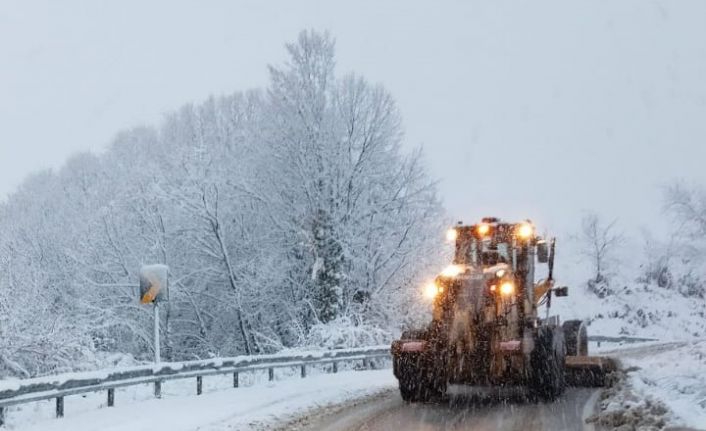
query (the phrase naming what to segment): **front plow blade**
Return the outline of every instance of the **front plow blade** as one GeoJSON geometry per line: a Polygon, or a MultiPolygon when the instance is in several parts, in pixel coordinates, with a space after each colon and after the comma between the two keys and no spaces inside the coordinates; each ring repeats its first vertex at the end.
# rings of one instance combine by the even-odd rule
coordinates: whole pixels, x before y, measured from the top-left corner
{"type": "Polygon", "coordinates": [[[566,380],[567,384],[578,387],[594,387],[609,386],[612,373],[617,370],[617,364],[613,358],[596,356],[567,356],[565,364],[566,380]]]}

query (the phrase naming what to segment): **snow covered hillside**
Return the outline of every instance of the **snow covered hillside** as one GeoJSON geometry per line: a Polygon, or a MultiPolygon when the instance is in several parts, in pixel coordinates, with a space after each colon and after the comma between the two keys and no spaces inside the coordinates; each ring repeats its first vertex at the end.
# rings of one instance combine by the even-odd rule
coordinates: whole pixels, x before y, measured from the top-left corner
{"type": "Polygon", "coordinates": [[[621,288],[613,295],[603,298],[599,298],[578,288],[573,290],[568,298],[563,298],[555,301],[556,309],[564,320],[571,318],[583,319],[589,322],[589,335],[599,335],[614,336],[627,335],[650,338],[667,341],[674,340],[687,340],[706,335],[706,302],[697,298],[685,297],[677,293],[652,285],[641,285],[636,283],[621,288]]]}
{"type": "Polygon", "coordinates": [[[589,323],[589,335],[629,335],[647,337],[667,341],[692,339],[706,336],[706,239],[706,190],[702,187],[675,183],[655,198],[655,205],[663,205],[665,220],[670,220],[673,230],[666,238],[656,238],[647,230],[588,214],[574,232],[565,233],[559,237],[556,274],[558,282],[570,286],[570,297],[556,299],[553,304],[563,319],[573,318],[586,319],[589,323]]]}

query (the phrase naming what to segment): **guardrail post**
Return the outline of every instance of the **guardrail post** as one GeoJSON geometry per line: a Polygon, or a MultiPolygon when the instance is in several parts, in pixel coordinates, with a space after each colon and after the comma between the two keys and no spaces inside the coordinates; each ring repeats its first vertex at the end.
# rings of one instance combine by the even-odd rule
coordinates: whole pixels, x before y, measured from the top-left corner
{"type": "Polygon", "coordinates": [[[162,397],[161,384],[163,382],[159,381],[155,381],[154,384],[154,394],[155,398],[160,398],[162,397]]]}
{"type": "Polygon", "coordinates": [[[301,378],[305,378],[306,376],[306,366],[307,365],[303,364],[301,366],[301,378]]]}
{"type": "Polygon", "coordinates": [[[333,365],[333,373],[337,373],[338,371],[338,362],[334,361],[332,365],[333,365]]]}
{"type": "Polygon", "coordinates": [[[62,397],[57,397],[56,400],[56,418],[60,418],[64,416],[64,398],[62,397]]]}
{"type": "Polygon", "coordinates": [[[239,376],[238,372],[234,372],[233,375],[233,386],[234,388],[238,388],[239,386],[239,376]]]}
{"type": "Polygon", "coordinates": [[[107,392],[107,406],[109,407],[113,407],[114,405],[114,400],[115,390],[114,388],[110,388],[107,392]]]}
{"type": "Polygon", "coordinates": [[[268,377],[269,381],[273,381],[274,379],[274,368],[269,368],[268,371],[268,377]]]}
{"type": "Polygon", "coordinates": [[[363,361],[363,369],[366,370],[370,368],[370,362],[368,358],[364,358],[363,361]]]}
{"type": "Polygon", "coordinates": [[[203,384],[203,380],[202,376],[198,376],[196,377],[197,389],[197,395],[201,395],[202,393],[203,384]]]}
{"type": "Polygon", "coordinates": [[[5,407],[0,407],[0,426],[4,426],[5,424],[5,407]]]}

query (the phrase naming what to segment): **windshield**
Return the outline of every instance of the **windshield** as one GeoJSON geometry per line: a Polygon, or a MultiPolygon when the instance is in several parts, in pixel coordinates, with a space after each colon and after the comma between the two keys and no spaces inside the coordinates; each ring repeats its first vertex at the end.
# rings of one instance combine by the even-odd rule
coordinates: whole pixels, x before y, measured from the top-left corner
{"type": "Polygon", "coordinates": [[[512,246],[506,243],[498,243],[494,244],[489,241],[483,241],[481,244],[481,260],[480,264],[483,266],[492,266],[501,263],[509,263],[511,259],[510,251],[512,246]]]}
{"type": "Polygon", "coordinates": [[[512,245],[506,242],[493,242],[489,240],[478,241],[474,238],[468,238],[470,239],[458,241],[456,255],[455,263],[460,264],[485,266],[491,266],[500,263],[512,263],[512,245]]]}

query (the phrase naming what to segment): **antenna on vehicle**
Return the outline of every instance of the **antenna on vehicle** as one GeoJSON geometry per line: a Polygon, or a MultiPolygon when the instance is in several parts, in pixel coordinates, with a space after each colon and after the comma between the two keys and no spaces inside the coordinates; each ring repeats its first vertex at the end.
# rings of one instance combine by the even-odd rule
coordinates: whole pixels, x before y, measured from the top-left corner
{"type": "Polygon", "coordinates": [[[553,281],[554,258],[555,252],[555,247],[556,239],[552,237],[550,244],[549,256],[548,261],[548,279],[549,281],[553,281]]]}

